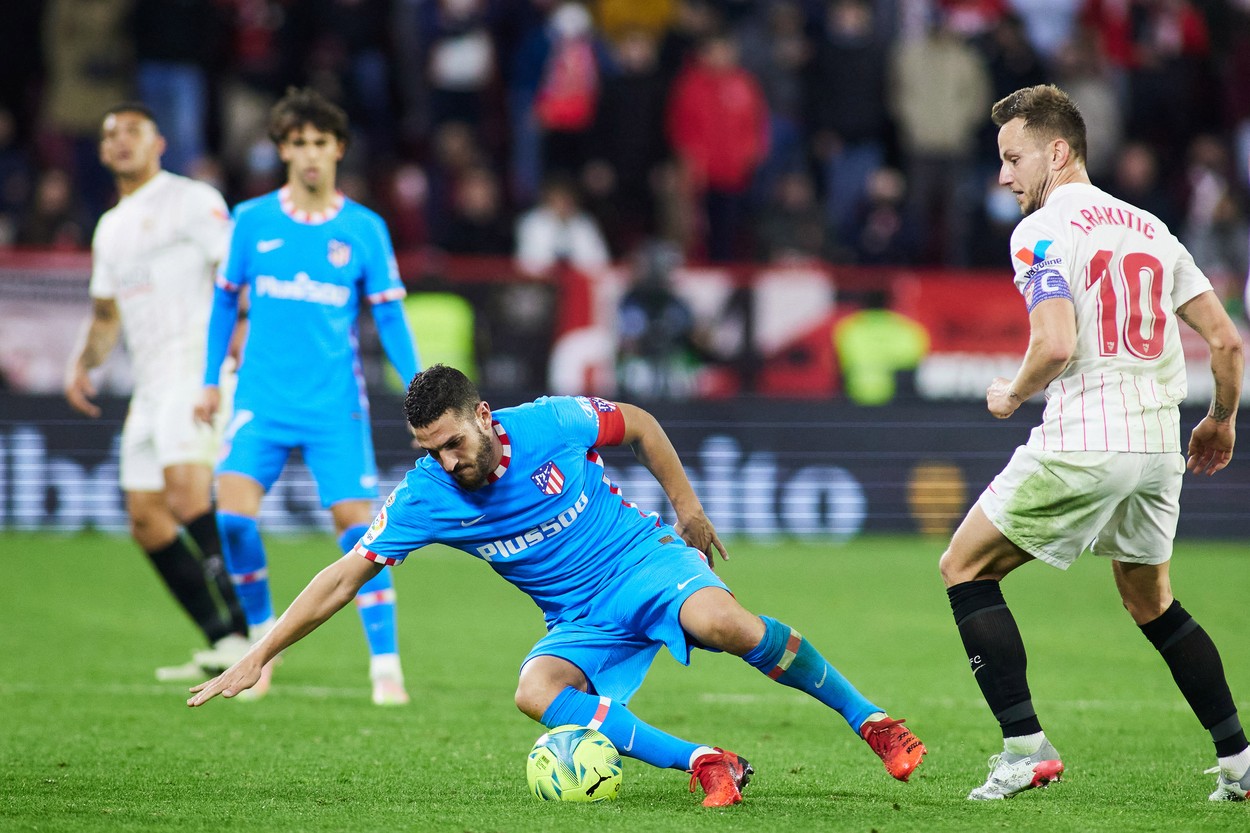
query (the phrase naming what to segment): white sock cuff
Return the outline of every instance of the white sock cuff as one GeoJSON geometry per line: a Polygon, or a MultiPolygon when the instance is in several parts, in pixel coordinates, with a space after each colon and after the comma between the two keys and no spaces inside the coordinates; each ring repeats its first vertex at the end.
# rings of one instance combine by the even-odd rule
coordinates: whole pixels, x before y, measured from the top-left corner
{"type": "Polygon", "coordinates": [[[1218,762],[1223,773],[1235,780],[1241,780],[1250,769],[1250,745],[1239,753],[1232,756],[1219,757],[1218,762]]]}
{"type": "Polygon", "coordinates": [[[1004,747],[1007,752],[1020,755],[1031,755],[1037,752],[1045,740],[1044,732],[1039,732],[1026,735],[1009,737],[1004,739],[1004,747]]]}
{"type": "Polygon", "coordinates": [[[370,657],[370,676],[375,677],[384,675],[389,676],[397,676],[402,677],[402,672],[399,655],[395,653],[374,655],[370,657]]]}
{"type": "Polygon", "coordinates": [[[706,746],[699,746],[691,755],[688,765],[688,770],[693,770],[694,764],[696,760],[704,755],[717,753],[714,748],[706,746]]]}

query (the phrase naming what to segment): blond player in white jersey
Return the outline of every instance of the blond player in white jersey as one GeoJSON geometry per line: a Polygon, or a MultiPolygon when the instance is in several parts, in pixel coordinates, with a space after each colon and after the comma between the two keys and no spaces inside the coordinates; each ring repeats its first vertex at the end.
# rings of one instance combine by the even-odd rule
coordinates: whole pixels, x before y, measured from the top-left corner
{"type": "Polygon", "coordinates": [[[996,378],[987,389],[987,405],[994,417],[1009,418],[1024,401],[1044,390],[1048,399],[1042,423],[970,510],[941,559],[941,571],[972,672],[1005,737],[1003,751],[991,758],[989,778],[967,796],[975,800],[1001,799],[1060,779],[1065,765],[1042,729],[1030,698],[1023,641],[1000,589],[1000,579],[1034,558],[1064,570],[1087,548],[1108,559],[1126,610],[1163,658],[1188,703],[1216,746],[1218,781],[1210,800],[1244,800],[1250,784],[1250,752],[1215,644],[1172,595],[1169,567],[1185,464],[1181,446],[1178,406],[1187,389],[1177,318],[1192,327],[1209,345],[1215,385],[1210,411],[1190,434],[1188,470],[1211,476],[1231,461],[1243,367],[1241,336],[1187,251],[1157,218],[1093,186],[1085,170],[1086,134],[1082,116],[1066,94],[1052,85],[1020,89],[993,105],[1002,165],[998,182],[1013,191],[1025,217],[1013,234],[1011,248],[1017,283],[1029,312],[1031,335],[1024,361],[1013,379],[996,378]]]}
{"type": "Polygon", "coordinates": [[[166,144],[149,110],[140,103],[123,103],[109,110],[103,121],[99,157],[114,176],[121,200],[101,217],[93,239],[92,310],[81,344],[69,365],[64,394],[75,409],[95,419],[100,413],[89,371],[103,363],[122,333],[133,365],[135,387],[121,438],[120,481],[125,494],[131,533],[179,603],[203,633],[210,647],[195,652],[188,665],[158,669],[158,678],[179,679],[197,676],[205,669],[229,666],[248,648],[246,622],[224,567],[211,490],[217,446],[216,432],[193,418],[203,372],[206,336],[215,271],[228,246],[229,220],[224,199],[211,186],[163,171],[159,161],[166,144]],[[199,558],[182,538],[180,527],[193,539],[199,558]]]}

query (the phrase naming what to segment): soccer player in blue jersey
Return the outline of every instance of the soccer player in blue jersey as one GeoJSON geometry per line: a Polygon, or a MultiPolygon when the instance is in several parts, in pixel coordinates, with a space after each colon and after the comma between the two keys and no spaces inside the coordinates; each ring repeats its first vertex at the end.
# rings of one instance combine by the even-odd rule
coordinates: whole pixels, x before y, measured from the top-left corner
{"type": "MultiPolygon", "coordinates": [[[[416,353],[399,301],[405,296],[386,225],[378,215],[335,190],[336,171],[349,141],[345,112],[313,90],[292,88],[272,110],[269,132],[289,173],[284,188],[237,206],[229,252],[218,282],[210,324],[205,389],[197,414],[208,421],[219,406],[218,379],[242,290],[248,291],[250,330],[234,399],[234,413],[225,433],[226,452],[218,467],[218,515],[227,563],[255,641],[274,625],[266,558],[257,522],[261,500],[279,476],[290,453],[298,448],[315,479],[322,504],[330,509],[342,549],[349,552],[368,528],[377,494],[377,476],[366,397],[357,348],[356,323],[362,300],[367,299],[386,355],[402,377],[410,380],[417,370],[416,353]]],[[[398,656],[393,585],[388,569],[371,576],[355,596],[367,637],[374,702],[384,706],[408,703],[398,656]]],[[[252,696],[264,695],[273,669],[270,663],[252,696]]]]}
{"type": "Polygon", "coordinates": [[[659,767],[689,771],[705,792],[705,807],[738,803],[753,768],[736,753],[679,739],[641,721],[626,707],[662,646],[685,665],[694,646],[733,653],[778,682],[801,690],[838,712],[868,743],[894,778],[906,781],[927,750],[914,734],[857,691],[798,631],[770,617],[755,616],[742,608],[711,568],[711,557],[727,554],[705,513],[665,432],[648,412],[631,405],[584,397],[550,397],[493,413],[466,375],[439,364],[415,375],[406,397],[405,411],[419,445],[428,452],[397,487],[354,549],[318,575],[246,657],[223,674],[192,689],[191,707],[221,694],[231,698],[258,682],[265,663],[330,617],[385,566],[401,563],[411,551],[437,541],[487,561],[500,575],[530,596],[544,612],[548,631],[523,661],[515,701],[521,711],[549,728],[568,723],[589,726],[607,735],[622,753],[659,767]],[[625,500],[607,476],[596,448],[627,443],[664,489],[679,519],[673,527],[625,500]]]}

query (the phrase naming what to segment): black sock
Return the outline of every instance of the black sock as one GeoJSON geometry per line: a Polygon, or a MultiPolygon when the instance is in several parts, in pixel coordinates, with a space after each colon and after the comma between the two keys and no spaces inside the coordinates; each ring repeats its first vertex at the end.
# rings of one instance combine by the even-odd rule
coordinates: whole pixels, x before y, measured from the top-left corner
{"type": "Polygon", "coordinates": [[[1158,618],[1139,627],[1165,660],[1179,689],[1204,728],[1210,732],[1218,756],[1232,756],[1247,748],[1247,738],[1240,724],[1237,711],[1227,683],[1218,650],[1208,635],[1175,599],[1170,607],[1158,618]]]}
{"type": "Polygon", "coordinates": [[[211,510],[185,524],[185,528],[198,547],[203,557],[202,568],[207,579],[216,589],[217,593],[228,612],[232,631],[246,636],[248,629],[246,616],[238,599],[232,582],[225,567],[215,510],[211,510]]]}
{"type": "Polygon", "coordinates": [[[999,582],[994,580],[978,580],[954,585],[947,590],[955,620],[968,656],[972,670],[987,703],[1000,724],[1004,738],[1032,734],[1043,731],[1032,704],[1026,676],[1027,659],[1023,642],[1015,621],[1002,595],[999,582]]]}
{"type": "Polygon", "coordinates": [[[167,546],[156,551],[148,552],[149,559],[173,595],[211,643],[231,632],[230,624],[221,617],[216,601],[210,590],[200,563],[181,538],[177,537],[167,546]]]}

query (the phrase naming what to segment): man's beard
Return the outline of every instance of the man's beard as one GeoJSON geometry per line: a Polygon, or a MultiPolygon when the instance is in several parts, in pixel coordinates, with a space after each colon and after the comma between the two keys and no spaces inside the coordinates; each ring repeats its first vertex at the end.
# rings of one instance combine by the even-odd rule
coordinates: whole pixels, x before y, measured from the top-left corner
{"type": "Polygon", "coordinates": [[[492,469],[492,461],[493,451],[489,436],[486,436],[471,465],[462,470],[458,469],[451,475],[461,487],[470,491],[476,490],[485,485],[492,469]]]}

